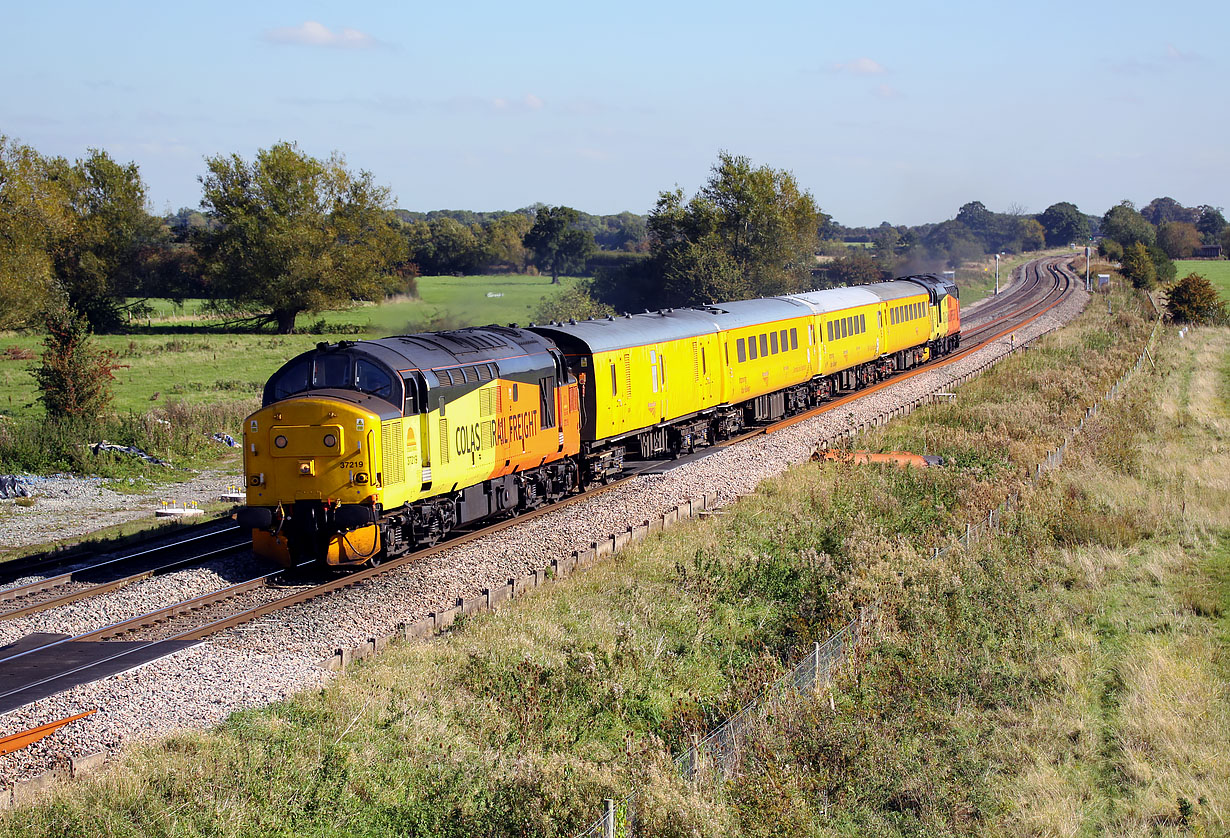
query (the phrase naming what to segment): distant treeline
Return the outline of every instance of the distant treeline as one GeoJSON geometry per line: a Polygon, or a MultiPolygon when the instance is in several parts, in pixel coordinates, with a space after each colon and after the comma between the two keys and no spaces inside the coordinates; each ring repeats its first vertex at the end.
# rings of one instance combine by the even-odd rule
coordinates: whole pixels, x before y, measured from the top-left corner
{"type": "Polygon", "coordinates": [[[160,217],[148,213],[146,188],[135,163],[121,164],[99,149],[76,161],[47,156],[0,135],[0,328],[42,328],[51,309],[71,310],[97,331],[117,329],[141,311],[141,298],[205,298],[234,322],[293,331],[296,316],[399,293],[415,293],[415,276],[506,272],[593,277],[555,307],[558,312],[628,311],[750,297],[839,284],[859,284],[906,273],[952,267],[989,253],[1017,253],[1101,238],[1103,254],[1126,262],[1144,284],[1168,280],[1167,261],[1225,241],[1226,222],[1219,207],[1185,207],[1170,198],[1157,198],[1139,211],[1126,201],[1095,217],[1063,201],[1035,215],[1016,210],[996,213],[977,200],[964,204],[950,220],[915,226],[844,227],[832,219],[788,171],[753,166],[747,158],[722,152],[705,185],[690,198],[678,189],[662,192],[648,214],[593,215],[568,207],[537,204],[512,211],[439,210],[423,213],[393,208],[390,193],[367,172],[350,172],[340,154],[316,160],[287,142],[260,151],[252,162],[230,154],[207,158],[200,205],[160,217]]]}

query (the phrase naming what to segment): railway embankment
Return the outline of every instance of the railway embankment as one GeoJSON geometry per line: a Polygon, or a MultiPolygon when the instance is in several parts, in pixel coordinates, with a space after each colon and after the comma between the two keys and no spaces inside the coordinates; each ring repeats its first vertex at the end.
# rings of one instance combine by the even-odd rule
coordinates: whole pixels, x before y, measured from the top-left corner
{"type": "MultiPolygon", "coordinates": [[[[14,833],[141,832],[170,827],[209,832],[217,823],[277,825],[283,829],[470,834],[474,831],[567,835],[592,818],[600,799],[642,789],[641,828],[645,834],[755,834],[798,821],[853,833],[897,825],[976,833],[988,823],[1017,825],[1033,812],[1007,804],[1047,762],[1025,736],[1070,738],[1070,731],[1028,726],[1081,681],[1064,668],[1063,621],[1074,614],[1060,592],[1080,587],[1062,567],[1077,550],[1129,549],[1167,535],[1172,490],[1103,497],[1090,475],[1123,474],[1150,487],[1146,452],[1165,417],[1154,400],[1176,347],[1171,337],[1155,371],[1088,429],[1056,476],[1029,490],[1025,476],[1137,353],[1152,324],[1127,298],[1115,298],[1112,315],[1092,306],[1074,327],[1037,343],[956,391],[956,397],[864,434],[859,446],[941,454],[948,467],[915,471],[840,464],[798,465],[777,477],[755,473],[757,457],[710,463],[709,486],[731,501],[747,480],[761,487],[716,515],[641,539],[587,573],[504,605],[495,614],[465,618],[448,636],[427,644],[395,644],[319,690],[236,715],[209,733],[188,733],[132,750],[111,768],[1,823],[14,833]],[[884,634],[826,700],[805,702],[756,743],[749,768],[733,785],[695,787],[676,779],[670,756],[763,690],[798,654],[870,602],[879,606],[884,634]],[[1026,500],[994,542],[935,561],[932,551],[1017,489],[1026,500]],[[1158,511],[1141,507],[1160,495],[1158,511]]],[[[1196,791],[1142,816],[1209,818],[1211,794],[1196,791]]],[[[1188,514],[1187,543],[1202,550],[1217,527],[1203,488],[1200,511],[1188,514]]],[[[240,644],[232,638],[207,648],[220,655],[240,644]]],[[[311,618],[326,623],[337,615],[328,610],[311,618]]],[[[1184,443],[1208,450],[1207,437],[1184,443]]]]}

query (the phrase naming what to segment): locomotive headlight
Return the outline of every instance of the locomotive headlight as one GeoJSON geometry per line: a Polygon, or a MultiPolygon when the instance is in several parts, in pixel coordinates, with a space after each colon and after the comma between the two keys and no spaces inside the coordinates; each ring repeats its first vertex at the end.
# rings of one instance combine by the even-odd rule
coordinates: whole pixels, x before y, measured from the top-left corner
{"type": "Polygon", "coordinates": [[[287,439],[284,435],[280,435],[275,438],[274,443],[277,448],[282,449],[286,447],[288,443],[287,439]]]}
{"type": "Polygon", "coordinates": [[[325,447],[330,448],[335,447],[337,443],[337,439],[335,435],[330,433],[323,436],[323,443],[325,447]]]}

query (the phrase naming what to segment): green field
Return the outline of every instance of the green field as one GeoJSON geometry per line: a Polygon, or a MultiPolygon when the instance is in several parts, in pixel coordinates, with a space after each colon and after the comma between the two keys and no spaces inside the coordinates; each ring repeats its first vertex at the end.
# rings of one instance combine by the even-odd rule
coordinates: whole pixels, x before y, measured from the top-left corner
{"type": "MultiPolygon", "coordinates": [[[[351,326],[359,336],[376,336],[495,323],[527,325],[542,299],[578,281],[574,278],[561,278],[561,286],[552,286],[549,277],[504,275],[500,276],[423,277],[418,280],[420,297],[341,311],[298,317],[299,334],[287,336],[226,331],[203,312],[203,300],[187,300],[179,307],[166,300],[149,301],[155,313],[127,335],[98,335],[97,344],[116,353],[119,364],[113,409],[122,412],[143,412],[173,399],[195,404],[257,399],[267,377],[288,358],[324,340],[337,340],[345,332],[338,329],[351,326]],[[324,322],[323,335],[310,330],[324,322]]],[[[40,414],[30,371],[38,361],[17,356],[41,351],[41,337],[34,334],[0,333],[0,415],[18,416],[40,414]]]]}
{"type": "Polygon", "coordinates": [[[1213,261],[1205,260],[1177,260],[1175,264],[1177,271],[1176,278],[1182,278],[1193,272],[1205,276],[1217,289],[1223,299],[1230,301],[1230,261],[1224,260],[1213,261]]]}

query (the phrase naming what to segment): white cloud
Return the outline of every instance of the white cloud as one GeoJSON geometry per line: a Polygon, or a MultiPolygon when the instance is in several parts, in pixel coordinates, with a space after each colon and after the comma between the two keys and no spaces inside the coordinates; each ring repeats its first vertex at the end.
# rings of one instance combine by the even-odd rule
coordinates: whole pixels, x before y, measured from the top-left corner
{"type": "Polygon", "coordinates": [[[831,65],[831,69],[836,72],[842,72],[857,75],[879,75],[887,72],[886,68],[881,64],[873,59],[866,57],[861,57],[848,62],[839,62],[831,65]]]}
{"type": "Polygon", "coordinates": [[[532,94],[527,93],[523,98],[523,102],[526,107],[532,110],[539,110],[543,108],[545,103],[542,99],[532,94]]]}
{"type": "Polygon", "coordinates": [[[380,46],[380,42],[372,36],[353,28],[344,28],[334,31],[316,21],[306,21],[298,26],[273,28],[265,33],[265,39],[273,43],[342,48],[370,48],[380,46]]]}
{"type": "Polygon", "coordinates": [[[896,88],[887,84],[879,84],[874,90],[874,94],[878,97],[886,99],[896,99],[901,97],[900,91],[896,88]]]}

